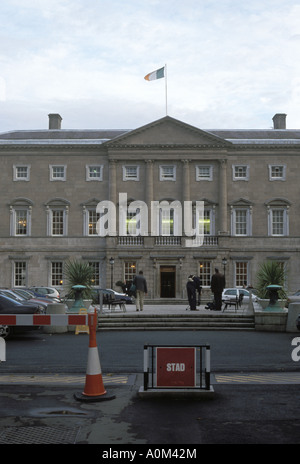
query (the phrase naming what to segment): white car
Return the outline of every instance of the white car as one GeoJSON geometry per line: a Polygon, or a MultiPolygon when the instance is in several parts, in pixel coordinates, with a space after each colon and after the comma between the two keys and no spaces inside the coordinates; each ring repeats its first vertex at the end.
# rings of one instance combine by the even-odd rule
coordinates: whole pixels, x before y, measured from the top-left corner
{"type": "Polygon", "coordinates": [[[38,296],[50,298],[57,300],[60,300],[60,296],[58,290],[52,287],[45,287],[41,286],[37,287],[38,286],[34,286],[29,288],[29,290],[33,292],[36,295],[34,296],[38,296]]]}
{"type": "MultiPolygon", "coordinates": [[[[222,295],[222,301],[225,302],[228,300],[232,299],[239,298],[242,293],[243,295],[243,303],[248,303],[249,301],[250,294],[249,290],[241,288],[228,288],[223,290],[222,295]]],[[[254,290],[252,293],[252,299],[253,301],[257,301],[257,297],[254,293],[254,290]]]]}
{"type": "Polygon", "coordinates": [[[287,300],[287,306],[291,303],[300,303],[300,290],[299,290],[294,293],[290,295],[288,295],[287,300]]]}

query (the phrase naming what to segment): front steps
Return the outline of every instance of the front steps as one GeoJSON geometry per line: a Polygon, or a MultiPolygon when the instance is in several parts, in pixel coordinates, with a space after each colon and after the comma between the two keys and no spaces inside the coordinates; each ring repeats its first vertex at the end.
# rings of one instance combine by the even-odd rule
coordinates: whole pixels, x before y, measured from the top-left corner
{"type": "Polygon", "coordinates": [[[185,314],[145,314],[141,312],[131,313],[108,313],[99,315],[98,320],[98,331],[137,330],[255,330],[254,316],[239,314],[217,313],[199,314],[201,313],[194,314],[189,311],[185,314]]]}

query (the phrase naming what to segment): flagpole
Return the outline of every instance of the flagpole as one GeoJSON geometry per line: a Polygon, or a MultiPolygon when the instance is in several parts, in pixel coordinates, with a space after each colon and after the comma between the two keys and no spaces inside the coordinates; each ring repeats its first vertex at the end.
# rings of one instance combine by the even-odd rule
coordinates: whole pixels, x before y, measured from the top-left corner
{"type": "Polygon", "coordinates": [[[168,109],[167,93],[167,64],[165,64],[165,94],[166,110],[166,116],[168,115],[168,111],[167,107],[168,109]]]}

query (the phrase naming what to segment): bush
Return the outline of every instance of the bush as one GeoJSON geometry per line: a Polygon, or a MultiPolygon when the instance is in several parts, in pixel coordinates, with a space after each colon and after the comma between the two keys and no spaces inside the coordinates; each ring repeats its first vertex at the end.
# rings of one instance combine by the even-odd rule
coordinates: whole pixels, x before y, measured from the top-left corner
{"type": "Polygon", "coordinates": [[[269,298],[269,292],[267,288],[270,285],[278,285],[282,287],[278,292],[279,299],[286,299],[286,293],[284,289],[285,277],[285,271],[283,267],[278,265],[277,261],[266,261],[261,264],[256,277],[257,281],[256,284],[256,288],[258,292],[258,297],[264,299],[269,298]]]}
{"type": "Polygon", "coordinates": [[[75,285],[82,285],[87,288],[82,292],[82,297],[87,299],[91,299],[92,289],[92,281],[94,273],[93,269],[88,263],[75,260],[73,261],[69,261],[65,264],[64,271],[64,281],[66,284],[69,299],[70,298],[74,298],[75,294],[74,290],[71,288],[75,285]]]}

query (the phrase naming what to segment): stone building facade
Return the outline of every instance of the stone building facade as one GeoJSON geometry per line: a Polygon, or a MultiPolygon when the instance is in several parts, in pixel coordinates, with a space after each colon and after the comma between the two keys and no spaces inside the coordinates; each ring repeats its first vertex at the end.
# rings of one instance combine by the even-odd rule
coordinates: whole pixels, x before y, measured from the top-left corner
{"type": "Polygon", "coordinates": [[[168,116],[135,130],[62,130],[62,117],[57,114],[50,114],[48,130],[14,131],[0,134],[1,191],[0,212],[0,287],[23,287],[41,285],[63,288],[63,264],[70,259],[82,259],[94,266],[94,282],[96,287],[109,288],[119,281],[130,280],[141,268],[147,279],[149,290],[148,298],[152,300],[178,300],[186,298],[185,287],[188,275],[192,273],[201,276],[204,290],[210,295],[209,282],[215,267],[225,271],[227,287],[241,286],[245,283],[255,285],[255,276],[259,266],[266,259],[276,260],[286,271],[286,285],[289,292],[299,289],[300,211],[300,186],[297,169],[300,157],[300,130],[286,129],[286,114],[276,114],[273,119],[273,128],[266,130],[202,130],[168,116]],[[190,246],[175,206],[166,211],[162,206],[164,201],[170,205],[191,205],[194,227],[198,224],[196,202],[203,202],[204,212],[200,220],[205,236],[198,246],[190,246]],[[107,210],[99,211],[99,204],[115,205],[116,219],[113,229],[108,230],[104,220],[107,210]],[[147,206],[148,234],[140,234],[142,217],[138,202],[147,206]],[[121,210],[120,201],[125,198],[129,209],[121,210]],[[150,205],[159,204],[151,217],[150,205]],[[156,227],[154,232],[150,230],[155,221],[156,227]]]}

